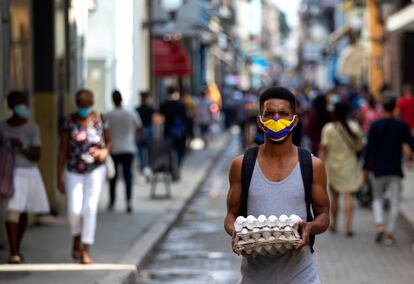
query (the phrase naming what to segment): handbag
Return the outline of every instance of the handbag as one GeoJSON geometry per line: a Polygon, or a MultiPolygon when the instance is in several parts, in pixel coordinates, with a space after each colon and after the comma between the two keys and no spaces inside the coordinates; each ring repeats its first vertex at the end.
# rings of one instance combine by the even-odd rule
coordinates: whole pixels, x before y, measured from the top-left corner
{"type": "Polygon", "coordinates": [[[367,182],[363,184],[355,194],[357,200],[360,206],[367,208],[370,208],[372,204],[373,198],[373,194],[372,183],[368,180],[367,182]]]}
{"type": "MultiPolygon", "coordinates": [[[[109,155],[108,155],[105,161],[106,173],[106,177],[108,180],[113,179],[116,173],[115,164],[111,156],[109,155]]],[[[102,126],[103,128],[103,123],[102,114],[98,114],[97,117],[99,122],[102,126]]]]}
{"type": "Polygon", "coordinates": [[[4,199],[9,199],[13,196],[14,192],[14,172],[15,160],[12,148],[8,139],[0,140],[0,197],[4,199]]]}
{"type": "Polygon", "coordinates": [[[109,154],[105,162],[106,172],[106,177],[107,179],[111,179],[114,178],[116,172],[115,165],[115,164],[111,156],[109,154]]]}

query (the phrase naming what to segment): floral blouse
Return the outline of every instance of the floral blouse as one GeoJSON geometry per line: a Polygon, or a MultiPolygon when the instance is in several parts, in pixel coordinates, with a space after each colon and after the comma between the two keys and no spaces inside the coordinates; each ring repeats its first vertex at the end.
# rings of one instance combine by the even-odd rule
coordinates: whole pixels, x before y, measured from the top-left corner
{"type": "Polygon", "coordinates": [[[96,161],[92,154],[95,149],[100,149],[105,148],[104,130],[108,129],[108,124],[104,117],[99,114],[89,122],[86,126],[82,126],[77,119],[77,114],[73,113],[67,117],[63,125],[62,130],[68,133],[68,140],[67,165],[67,169],[72,172],[81,173],[88,173],[92,171],[102,164],[103,162],[96,161]]]}

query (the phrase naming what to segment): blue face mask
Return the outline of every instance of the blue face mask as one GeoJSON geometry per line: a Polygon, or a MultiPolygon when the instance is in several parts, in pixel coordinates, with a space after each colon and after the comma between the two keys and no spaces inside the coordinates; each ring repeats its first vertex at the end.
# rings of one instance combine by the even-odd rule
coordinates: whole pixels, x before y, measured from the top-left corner
{"type": "Polygon", "coordinates": [[[92,108],[88,107],[90,108],[78,108],[78,113],[81,118],[85,118],[92,112],[92,108]]]}
{"type": "Polygon", "coordinates": [[[28,107],[24,104],[14,105],[13,111],[15,114],[21,118],[27,118],[29,114],[28,107]]]}

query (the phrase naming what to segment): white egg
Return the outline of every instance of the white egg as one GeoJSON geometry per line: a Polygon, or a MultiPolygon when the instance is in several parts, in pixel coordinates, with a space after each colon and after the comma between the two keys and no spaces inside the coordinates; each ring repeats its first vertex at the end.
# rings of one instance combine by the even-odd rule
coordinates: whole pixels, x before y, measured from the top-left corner
{"type": "Polygon", "coordinates": [[[254,216],[250,215],[247,217],[247,222],[250,223],[252,223],[256,221],[257,220],[254,216]]]}
{"type": "Polygon", "coordinates": [[[239,216],[236,220],[234,224],[234,225],[236,232],[239,232],[243,229],[245,221],[245,218],[241,216],[239,216]]]}
{"type": "Polygon", "coordinates": [[[251,230],[255,227],[257,226],[257,220],[254,216],[250,215],[247,218],[247,224],[246,224],[248,229],[251,230]]]}
{"type": "Polygon", "coordinates": [[[242,224],[242,223],[246,221],[246,218],[243,216],[238,216],[236,219],[236,223],[242,224]]]}
{"type": "Polygon", "coordinates": [[[269,221],[274,222],[278,220],[278,218],[274,215],[270,215],[268,218],[269,221]]]}
{"type": "Polygon", "coordinates": [[[267,219],[265,215],[261,215],[256,219],[261,223],[265,222],[267,219]]]}
{"type": "Polygon", "coordinates": [[[286,215],[284,214],[279,217],[279,221],[284,222],[285,222],[290,218],[286,215]]]}
{"type": "Polygon", "coordinates": [[[235,223],[234,226],[236,233],[241,232],[241,231],[243,228],[243,226],[239,224],[235,223]]]}
{"type": "Polygon", "coordinates": [[[295,222],[299,222],[303,220],[297,215],[293,214],[289,216],[289,220],[290,219],[295,222]]]}

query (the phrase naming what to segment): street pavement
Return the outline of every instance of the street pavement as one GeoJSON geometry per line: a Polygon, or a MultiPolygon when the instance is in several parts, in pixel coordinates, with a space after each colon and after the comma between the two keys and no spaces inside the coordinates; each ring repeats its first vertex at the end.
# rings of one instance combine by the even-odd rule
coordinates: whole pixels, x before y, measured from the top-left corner
{"type": "Polygon", "coordinates": [[[224,231],[223,222],[226,210],[226,197],[228,186],[228,179],[227,175],[231,161],[238,153],[239,149],[237,139],[232,139],[226,149],[217,161],[201,187],[199,192],[187,207],[184,214],[167,235],[157,251],[146,264],[142,267],[137,282],[143,284],[166,283],[178,283],[182,284],[189,283],[215,283],[219,284],[236,283],[239,277],[239,257],[231,251],[230,238],[224,231]]]}
{"type": "MultiPolygon", "coordinates": [[[[150,186],[136,178],[134,188],[134,213],[129,215],[125,213],[124,189],[121,181],[117,190],[117,199],[114,212],[106,212],[108,201],[108,188],[103,191],[100,198],[96,240],[91,252],[97,264],[87,266],[78,264],[70,258],[71,238],[66,218],[53,219],[48,225],[36,226],[29,229],[23,241],[22,248],[26,265],[12,265],[4,264],[0,265],[0,282],[13,284],[28,283],[123,283],[135,278],[137,267],[146,255],[150,253],[154,243],[163,236],[165,232],[177,218],[186,204],[203,180],[213,161],[227,142],[228,133],[217,135],[207,149],[194,151],[189,154],[183,166],[181,181],[172,185],[172,199],[150,199],[150,186]]],[[[0,253],[0,261],[6,263],[8,253],[4,248],[0,253]]],[[[157,193],[162,194],[164,189],[163,184],[158,184],[157,193]]]]}
{"type": "Polygon", "coordinates": [[[321,282],[329,284],[343,284],[347,283],[362,284],[372,284],[370,283],[383,284],[397,283],[406,284],[413,283],[414,275],[414,252],[411,248],[411,244],[413,240],[413,227],[401,218],[398,222],[396,233],[397,244],[392,247],[387,247],[382,244],[378,244],[374,242],[375,228],[372,211],[368,209],[356,207],[353,230],[355,235],[351,238],[343,236],[343,219],[340,215],[341,221],[338,227],[338,231],[335,235],[328,232],[316,237],[316,250],[320,274],[321,282]]]}

